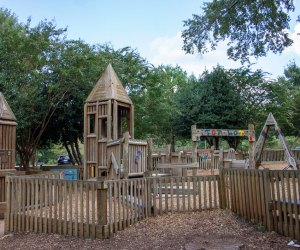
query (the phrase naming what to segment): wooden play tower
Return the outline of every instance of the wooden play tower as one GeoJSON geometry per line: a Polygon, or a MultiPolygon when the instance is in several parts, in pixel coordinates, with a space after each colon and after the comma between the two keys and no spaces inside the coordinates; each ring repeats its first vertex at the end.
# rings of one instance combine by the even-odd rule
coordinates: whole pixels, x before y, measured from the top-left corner
{"type": "MultiPolygon", "coordinates": [[[[87,98],[84,109],[84,128],[85,162],[85,178],[97,177],[102,176],[106,176],[109,171],[110,166],[113,162],[116,172],[120,171],[123,165],[128,168],[124,170],[130,173],[130,159],[135,158],[142,154],[141,160],[145,158],[147,153],[145,148],[140,148],[133,152],[131,158],[125,156],[126,152],[124,145],[124,141],[129,147],[131,143],[140,144],[134,140],[134,106],[117,75],[111,65],[109,64],[101,77],[87,98]]],[[[137,167],[136,172],[145,172],[144,160],[137,167]]],[[[139,141],[143,146],[146,142],[139,141]]]]}
{"type": "Polygon", "coordinates": [[[2,217],[3,209],[6,196],[5,187],[5,176],[10,172],[15,171],[15,158],[16,150],[15,152],[16,144],[16,119],[13,113],[5,99],[2,93],[0,91],[0,218],[2,217]]]}

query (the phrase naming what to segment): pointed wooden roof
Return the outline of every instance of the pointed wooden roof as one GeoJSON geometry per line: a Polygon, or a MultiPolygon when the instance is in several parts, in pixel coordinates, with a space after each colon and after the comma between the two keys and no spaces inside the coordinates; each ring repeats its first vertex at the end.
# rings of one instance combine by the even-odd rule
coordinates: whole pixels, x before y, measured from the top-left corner
{"type": "Polygon", "coordinates": [[[16,121],[16,118],[8,104],[4,97],[4,96],[0,91],[0,120],[3,120],[16,121]]]}
{"type": "Polygon", "coordinates": [[[87,102],[103,101],[113,99],[127,104],[131,104],[132,106],[132,102],[125,90],[122,84],[114,70],[111,64],[109,64],[99,80],[97,82],[93,89],[89,95],[86,101],[87,102]]]}

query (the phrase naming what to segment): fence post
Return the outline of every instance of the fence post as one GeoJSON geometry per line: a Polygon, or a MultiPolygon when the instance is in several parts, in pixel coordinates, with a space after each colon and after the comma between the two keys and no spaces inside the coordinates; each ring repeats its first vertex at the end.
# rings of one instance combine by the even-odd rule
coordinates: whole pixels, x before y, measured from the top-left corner
{"type": "Polygon", "coordinates": [[[273,224],[272,214],[272,210],[270,206],[271,201],[270,178],[270,173],[269,169],[265,169],[264,171],[263,169],[263,175],[264,191],[265,205],[265,209],[267,225],[266,225],[268,230],[271,231],[275,230],[274,229],[273,224]]]}
{"type": "Polygon", "coordinates": [[[124,178],[128,178],[129,168],[129,138],[130,136],[128,131],[124,133],[123,138],[124,138],[123,143],[123,168],[124,168],[123,172],[123,176],[124,178]]]}
{"type": "Polygon", "coordinates": [[[148,138],[147,141],[147,148],[148,152],[146,153],[148,153],[147,162],[147,168],[146,175],[149,176],[150,176],[152,171],[153,171],[153,167],[152,154],[152,138],[148,138]]]}
{"type": "Polygon", "coordinates": [[[105,235],[105,225],[107,225],[107,185],[104,181],[100,181],[97,188],[97,215],[98,225],[100,226],[102,234],[103,237],[107,237],[105,235]]]}
{"type": "Polygon", "coordinates": [[[6,210],[4,215],[5,219],[5,233],[8,233],[10,230],[10,218],[11,210],[10,212],[11,206],[11,178],[8,176],[5,177],[6,193],[6,210]]]}
{"type": "Polygon", "coordinates": [[[226,207],[226,205],[227,201],[226,203],[225,186],[225,175],[224,171],[226,171],[222,168],[218,171],[220,171],[218,183],[219,197],[219,204],[221,209],[225,209],[226,207]]]}

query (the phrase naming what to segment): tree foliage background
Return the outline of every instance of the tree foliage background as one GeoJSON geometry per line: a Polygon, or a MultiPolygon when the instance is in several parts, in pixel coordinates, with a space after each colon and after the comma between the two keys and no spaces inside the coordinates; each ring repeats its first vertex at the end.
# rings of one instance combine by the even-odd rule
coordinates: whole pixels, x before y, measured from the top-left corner
{"type": "MultiPolygon", "coordinates": [[[[38,149],[50,147],[54,144],[62,145],[68,153],[73,163],[82,164],[82,156],[80,152],[80,144],[83,140],[83,106],[86,98],[108,64],[112,64],[135,106],[135,129],[137,138],[145,139],[151,136],[157,145],[189,141],[191,124],[204,128],[246,128],[249,122],[254,123],[258,133],[269,112],[273,112],[286,135],[300,137],[300,67],[293,61],[286,67],[284,76],[271,80],[267,74],[259,70],[253,72],[250,66],[228,70],[218,65],[211,71],[206,71],[200,76],[189,75],[178,66],[163,65],[157,66],[152,65],[135,50],[129,47],[116,49],[110,44],[90,45],[81,40],[69,40],[66,36],[66,29],[57,28],[54,22],[43,21],[33,28],[29,19],[26,24],[19,23],[16,16],[8,10],[0,9],[0,88],[17,118],[17,152],[22,166],[26,169],[37,160],[36,153],[38,149]]],[[[228,34],[237,30],[252,42],[248,45],[239,40],[229,46],[229,54],[232,58],[246,60],[249,55],[262,56],[268,50],[279,52],[291,43],[282,32],[277,34],[278,29],[287,27],[288,18],[287,13],[293,10],[293,1],[258,1],[261,5],[265,4],[264,8],[255,10],[252,1],[233,1],[229,8],[226,4],[218,16],[214,16],[216,9],[221,8],[221,0],[205,5],[205,17],[195,16],[191,20],[186,22],[187,29],[183,34],[185,41],[185,50],[192,51],[192,44],[196,43],[200,52],[204,52],[205,48],[200,46],[205,39],[210,41],[213,46],[224,38],[231,38],[228,34]],[[251,41],[253,29],[246,31],[242,28],[252,22],[253,17],[262,18],[262,14],[267,17],[266,22],[271,22],[275,16],[280,24],[275,24],[268,40],[261,40],[259,32],[251,41]],[[204,32],[198,22],[202,17],[211,29],[204,32]],[[234,14],[243,19],[242,23],[229,22],[234,14]],[[193,36],[200,31],[203,37],[193,36]],[[254,16],[245,15],[251,11],[254,16]],[[277,13],[268,13],[271,9],[277,13]],[[200,39],[198,44],[195,39],[200,39]]],[[[225,138],[231,147],[237,148],[239,141],[225,138]]],[[[218,145],[219,141],[205,138],[209,145],[218,145]]],[[[264,22],[251,25],[268,25],[264,22]]],[[[260,26],[262,30],[269,27],[260,26]]]]}

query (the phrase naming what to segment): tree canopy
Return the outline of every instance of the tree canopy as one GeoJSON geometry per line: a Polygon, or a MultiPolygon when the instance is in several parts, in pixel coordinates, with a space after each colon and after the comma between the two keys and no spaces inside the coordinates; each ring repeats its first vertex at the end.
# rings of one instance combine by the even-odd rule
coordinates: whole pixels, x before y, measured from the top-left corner
{"type": "Polygon", "coordinates": [[[229,57],[234,60],[241,60],[241,62],[249,62],[249,56],[257,57],[266,56],[267,52],[280,53],[287,47],[293,43],[288,33],[290,17],[290,13],[295,10],[294,0],[258,0],[254,1],[250,0],[213,0],[212,2],[204,3],[203,10],[203,14],[198,15],[194,14],[192,18],[184,21],[185,29],[182,34],[184,42],[183,49],[188,53],[198,52],[202,54],[215,49],[218,43],[222,41],[226,41],[228,46],[227,53],[229,57]]]}

